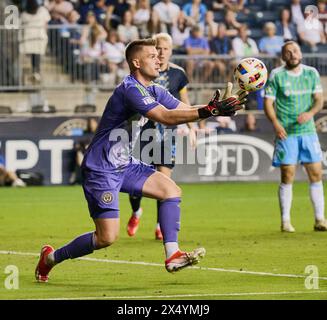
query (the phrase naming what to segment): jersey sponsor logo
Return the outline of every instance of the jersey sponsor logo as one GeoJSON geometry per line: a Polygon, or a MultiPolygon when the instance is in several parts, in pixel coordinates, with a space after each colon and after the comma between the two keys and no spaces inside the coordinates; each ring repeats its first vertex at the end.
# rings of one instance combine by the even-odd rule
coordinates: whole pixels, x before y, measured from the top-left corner
{"type": "Polygon", "coordinates": [[[108,204],[112,203],[112,202],[114,198],[113,194],[110,192],[104,192],[101,197],[101,201],[106,204],[108,204]]]}
{"type": "Polygon", "coordinates": [[[155,102],[155,99],[152,97],[149,96],[142,99],[142,100],[145,105],[147,105],[151,104],[155,102]]]}

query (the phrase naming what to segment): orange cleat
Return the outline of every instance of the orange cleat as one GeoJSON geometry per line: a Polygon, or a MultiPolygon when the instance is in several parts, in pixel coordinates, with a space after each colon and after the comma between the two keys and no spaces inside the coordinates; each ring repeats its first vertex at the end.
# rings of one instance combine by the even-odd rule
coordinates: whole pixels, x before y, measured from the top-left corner
{"type": "Polygon", "coordinates": [[[136,217],[137,216],[132,215],[128,222],[127,228],[127,232],[130,237],[131,235],[131,237],[135,235],[137,231],[139,226],[140,218],[136,217]]]}
{"type": "Polygon", "coordinates": [[[38,282],[48,282],[49,277],[48,275],[53,266],[49,266],[46,262],[47,257],[50,253],[54,252],[54,248],[53,247],[49,245],[44,245],[41,250],[40,257],[38,264],[35,270],[35,277],[38,282]]]}
{"type": "Polygon", "coordinates": [[[171,273],[178,271],[186,267],[194,265],[198,263],[201,258],[203,258],[206,252],[204,248],[198,248],[190,252],[188,252],[176,251],[172,256],[165,261],[165,266],[167,271],[171,273]]]}
{"type": "Polygon", "coordinates": [[[155,231],[155,239],[158,240],[163,240],[163,237],[160,227],[157,227],[155,231]]]}

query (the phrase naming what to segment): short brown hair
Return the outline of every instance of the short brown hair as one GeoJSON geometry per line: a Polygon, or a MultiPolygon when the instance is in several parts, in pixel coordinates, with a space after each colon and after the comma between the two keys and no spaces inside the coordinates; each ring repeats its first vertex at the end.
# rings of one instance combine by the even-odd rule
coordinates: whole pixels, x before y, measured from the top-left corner
{"type": "Polygon", "coordinates": [[[131,58],[135,53],[136,52],[142,49],[143,46],[156,46],[156,40],[151,38],[146,38],[148,39],[142,39],[133,41],[128,44],[125,51],[125,55],[127,62],[129,62],[131,58]]]}
{"type": "Polygon", "coordinates": [[[297,45],[301,50],[300,46],[296,41],[292,40],[287,40],[283,45],[281,51],[282,55],[284,54],[286,47],[287,46],[291,44],[293,44],[297,45]]]}

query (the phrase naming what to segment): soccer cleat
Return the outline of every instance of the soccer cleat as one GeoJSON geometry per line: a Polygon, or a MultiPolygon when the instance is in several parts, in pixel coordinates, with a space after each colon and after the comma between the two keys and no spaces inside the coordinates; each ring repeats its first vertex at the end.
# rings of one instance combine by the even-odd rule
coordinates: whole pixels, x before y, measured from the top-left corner
{"type": "Polygon", "coordinates": [[[201,258],[203,258],[206,252],[204,248],[198,248],[190,252],[183,252],[178,250],[169,258],[165,261],[165,266],[167,271],[171,273],[178,271],[186,267],[194,265],[198,263],[201,258]]]}
{"type": "Polygon", "coordinates": [[[327,231],[327,220],[316,220],[314,227],[314,231],[327,231]]]}
{"type": "Polygon", "coordinates": [[[293,227],[289,221],[284,221],[286,222],[282,222],[281,229],[282,232],[294,233],[295,232],[295,228],[293,227]]]}
{"type": "Polygon", "coordinates": [[[46,262],[47,257],[50,253],[54,252],[54,248],[53,247],[49,245],[44,245],[41,250],[40,257],[39,261],[35,270],[35,277],[38,282],[48,282],[49,277],[48,275],[53,266],[49,266],[46,262]]]}
{"type": "Polygon", "coordinates": [[[130,237],[131,235],[131,237],[135,235],[137,231],[139,226],[140,218],[136,217],[137,216],[132,215],[128,222],[127,228],[127,232],[130,237]]]}
{"type": "Polygon", "coordinates": [[[163,237],[160,227],[157,227],[155,231],[155,239],[158,240],[163,240],[163,237]]]}

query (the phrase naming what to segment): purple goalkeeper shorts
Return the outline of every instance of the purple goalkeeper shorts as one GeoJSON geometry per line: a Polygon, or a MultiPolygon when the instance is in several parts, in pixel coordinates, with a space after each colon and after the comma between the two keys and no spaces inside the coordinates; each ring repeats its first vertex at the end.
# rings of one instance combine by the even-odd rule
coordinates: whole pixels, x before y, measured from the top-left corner
{"type": "Polygon", "coordinates": [[[83,170],[83,188],[85,197],[87,201],[90,214],[93,219],[102,218],[119,218],[119,191],[124,192],[136,196],[141,196],[143,186],[148,177],[154,173],[155,169],[151,166],[133,158],[132,157],[132,162],[126,166],[122,171],[117,170],[110,172],[97,172],[86,169],[83,170]]]}

